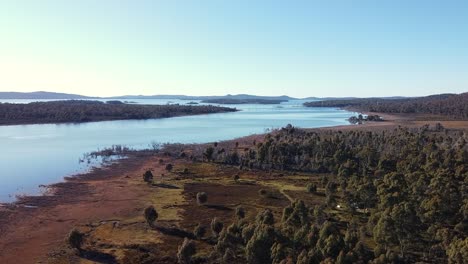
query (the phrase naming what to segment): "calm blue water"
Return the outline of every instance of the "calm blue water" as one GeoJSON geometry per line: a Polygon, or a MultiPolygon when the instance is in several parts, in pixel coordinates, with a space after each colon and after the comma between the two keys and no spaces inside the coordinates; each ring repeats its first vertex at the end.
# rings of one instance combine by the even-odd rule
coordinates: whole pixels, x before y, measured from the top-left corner
{"type": "MultiPolygon", "coordinates": [[[[0,202],[6,202],[13,201],[18,194],[40,194],[39,184],[48,184],[60,181],[66,176],[72,175],[90,169],[88,164],[79,163],[79,159],[86,153],[114,145],[119,144],[135,148],[149,148],[152,142],[163,143],[171,142],[190,143],[201,143],[232,139],[238,137],[261,133],[267,129],[283,127],[290,123],[295,126],[307,128],[342,125],[349,123],[345,120],[354,113],[331,108],[308,108],[301,106],[304,101],[297,100],[275,105],[231,105],[243,111],[238,112],[206,115],[178,117],[174,118],[138,121],[111,121],[77,124],[17,125],[19,126],[0,126],[0,194],[0,202]]],[[[189,101],[173,100],[128,100],[146,104],[165,104],[169,102],[174,103],[185,104],[189,101]]],[[[32,100],[10,100],[7,102],[26,103],[32,100]]]]}

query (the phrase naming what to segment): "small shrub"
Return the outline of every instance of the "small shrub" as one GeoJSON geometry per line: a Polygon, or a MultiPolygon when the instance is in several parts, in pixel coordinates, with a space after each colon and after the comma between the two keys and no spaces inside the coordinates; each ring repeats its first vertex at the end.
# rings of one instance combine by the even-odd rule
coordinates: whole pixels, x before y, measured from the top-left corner
{"type": "Polygon", "coordinates": [[[307,192],[312,193],[316,193],[317,191],[317,186],[314,184],[310,183],[306,186],[307,192]]]}
{"type": "Polygon", "coordinates": [[[208,199],[208,197],[206,193],[204,192],[198,192],[196,196],[197,202],[200,205],[202,205],[206,203],[208,199]]]}
{"type": "Polygon", "coordinates": [[[168,172],[172,171],[173,167],[173,165],[171,164],[167,164],[165,167],[165,168],[168,172]]]}
{"type": "Polygon", "coordinates": [[[236,206],[236,210],[235,212],[236,216],[238,219],[242,219],[245,218],[245,209],[242,207],[238,206],[237,208],[236,206]]]}
{"type": "Polygon", "coordinates": [[[68,244],[73,248],[80,250],[84,241],[84,234],[77,230],[78,229],[74,229],[69,233],[68,238],[68,244]]]}
{"type": "Polygon", "coordinates": [[[224,224],[215,217],[212,221],[211,223],[211,227],[212,231],[215,236],[218,236],[221,231],[222,231],[224,224]]]}
{"type": "Polygon", "coordinates": [[[183,264],[190,264],[192,261],[192,256],[196,253],[196,249],[195,244],[193,241],[186,238],[184,238],[184,240],[181,246],[179,246],[177,254],[178,263],[183,264]]]}
{"type": "Polygon", "coordinates": [[[150,206],[146,208],[144,212],[145,219],[149,226],[151,227],[153,226],[155,221],[156,221],[158,217],[158,213],[157,212],[153,206],[150,206]]]}
{"type": "Polygon", "coordinates": [[[214,148],[212,147],[208,147],[203,154],[204,158],[208,161],[209,161],[213,160],[214,150],[214,148]]]}
{"type": "Polygon", "coordinates": [[[143,180],[148,183],[152,182],[153,180],[153,175],[151,171],[149,170],[147,170],[143,175],[143,180]]]}
{"type": "Polygon", "coordinates": [[[260,195],[266,198],[276,198],[275,194],[272,192],[264,189],[260,189],[259,192],[260,195]]]}

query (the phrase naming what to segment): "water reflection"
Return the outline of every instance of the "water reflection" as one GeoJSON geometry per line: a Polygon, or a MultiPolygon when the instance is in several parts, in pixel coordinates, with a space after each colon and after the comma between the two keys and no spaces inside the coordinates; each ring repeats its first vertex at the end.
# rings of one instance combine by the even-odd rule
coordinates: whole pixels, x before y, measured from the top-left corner
{"type": "MultiPolygon", "coordinates": [[[[153,143],[201,143],[225,140],[257,133],[264,133],[266,129],[271,129],[285,126],[290,123],[295,126],[308,128],[341,125],[347,124],[346,119],[355,114],[332,108],[308,108],[301,106],[304,101],[295,100],[276,105],[231,105],[243,111],[231,113],[223,113],[207,115],[177,117],[167,119],[145,120],[109,121],[77,124],[53,124],[6,126],[0,127],[0,145],[2,149],[0,156],[0,201],[12,201],[15,194],[21,193],[34,194],[40,193],[39,185],[61,181],[64,176],[71,175],[85,171],[91,166],[99,164],[100,160],[93,162],[78,162],[83,158],[83,154],[119,144],[136,149],[151,148],[153,143]]],[[[166,104],[169,100],[130,100],[142,104],[166,104]]],[[[175,103],[186,104],[191,101],[171,100],[175,103]]],[[[29,100],[20,100],[25,104],[29,100]]]]}

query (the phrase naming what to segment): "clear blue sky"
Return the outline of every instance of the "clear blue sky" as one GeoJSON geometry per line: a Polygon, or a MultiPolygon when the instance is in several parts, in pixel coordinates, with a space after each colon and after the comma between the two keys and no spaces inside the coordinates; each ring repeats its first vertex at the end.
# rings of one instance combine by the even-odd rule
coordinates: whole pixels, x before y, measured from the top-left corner
{"type": "Polygon", "coordinates": [[[239,0],[235,1],[121,0],[40,0],[6,0],[0,2],[0,91],[31,91],[42,90],[102,96],[129,94],[169,94],[214,95],[245,93],[264,95],[319,96],[386,96],[403,95],[410,96],[452,92],[458,93],[468,91],[468,1],[395,0],[391,1],[368,0],[312,1],[239,0]]]}

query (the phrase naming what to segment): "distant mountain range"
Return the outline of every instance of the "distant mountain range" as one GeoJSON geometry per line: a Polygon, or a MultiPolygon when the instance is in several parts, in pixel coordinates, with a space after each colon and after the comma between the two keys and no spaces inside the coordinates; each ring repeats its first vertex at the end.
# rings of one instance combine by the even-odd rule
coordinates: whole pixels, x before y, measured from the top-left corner
{"type": "MultiPolygon", "coordinates": [[[[245,94],[230,95],[230,94],[223,96],[198,96],[176,95],[130,95],[110,97],[92,97],[74,94],[59,93],[42,91],[25,93],[17,92],[0,92],[0,99],[64,99],[62,100],[71,99],[146,99],[169,99],[192,100],[264,100],[278,100],[285,101],[298,99],[302,98],[295,98],[284,95],[280,96],[260,96],[245,94]]],[[[338,99],[343,100],[356,99],[356,97],[308,97],[301,99],[310,100],[336,100],[338,99]]],[[[388,99],[401,99],[406,97],[380,97],[381,100],[383,98],[388,99]]]]}
{"type": "Polygon", "coordinates": [[[225,99],[248,100],[258,99],[265,100],[293,100],[297,98],[295,98],[283,95],[284,96],[259,96],[243,94],[234,95],[218,96],[197,96],[175,95],[129,95],[109,97],[92,97],[73,94],[60,93],[40,91],[37,92],[24,93],[18,92],[0,92],[0,99],[169,99],[192,100],[202,100],[225,99]]]}

